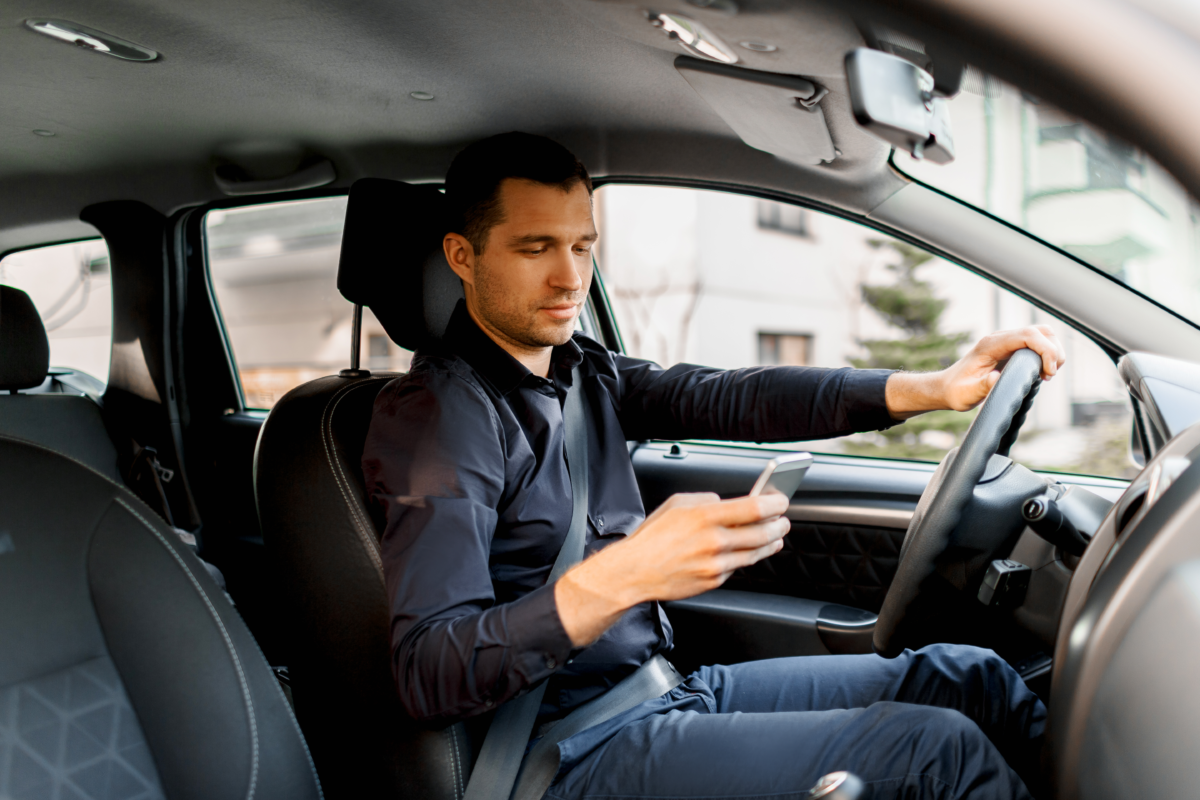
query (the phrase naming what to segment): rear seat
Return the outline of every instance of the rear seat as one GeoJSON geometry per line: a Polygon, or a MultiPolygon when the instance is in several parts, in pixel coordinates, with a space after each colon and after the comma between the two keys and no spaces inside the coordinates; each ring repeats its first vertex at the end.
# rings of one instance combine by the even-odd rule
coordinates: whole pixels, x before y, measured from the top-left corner
{"type": "MultiPolygon", "coordinates": [[[[31,442],[81,463],[121,486],[129,487],[121,473],[118,454],[104,421],[98,399],[70,386],[71,380],[61,381],[49,375],[49,351],[48,336],[36,307],[24,291],[0,284],[0,435],[31,442]]],[[[226,587],[223,573],[207,561],[200,561],[223,591],[226,587]]],[[[190,532],[174,528],[184,543],[194,546],[197,540],[190,532]]]]}
{"type": "Polygon", "coordinates": [[[49,369],[49,347],[47,333],[34,304],[26,293],[12,287],[0,285],[0,434],[29,441],[75,459],[119,484],[123,484],[118,465],[118,455],[106,428],[97,402],[82,393],[61,393],[53,392],[19,393],[20,390],[36,389],[46,383],[49,369]]]}

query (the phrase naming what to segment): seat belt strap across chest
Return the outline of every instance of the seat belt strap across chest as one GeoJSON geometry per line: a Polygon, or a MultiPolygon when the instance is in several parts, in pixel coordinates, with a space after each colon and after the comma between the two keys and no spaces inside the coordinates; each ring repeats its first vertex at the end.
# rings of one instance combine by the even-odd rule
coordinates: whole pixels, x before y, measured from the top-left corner
{"type": "MultiPolygon", "coordinates": [[[[541,738],[525,758],[525,750],[530,739],[547,682],[543,682],[526,694],[507,702],[497,711],[467,786],[463,800],[540,800],[557,775],[560,765],[558,743],[567,738],[670,691],[685,680],[661,654],[657,654],[626,678],[603,694],[572,711],[541,738]]],[[[582,558],[585,544],[588,506],[586,420],[580,374],[577,368],[572,371],[572,384],[564,403],[564,439],[574,503],[570,528],[548,579],[551,583],[582,558]]]]}
{"type": "MultiPolygon", "coordinates": [[[[490,726],[464,794],[463,800],[509,800],[533,729],[548,681],[544,681],[524,695],[510,700],[499,708],[490,726]]],[[[585,547],[588,513],[588,486],[587,429],[580,370],[576,366],[572,371],[572,382],[563,404],[564,445],[572,492],[572,515],[567,535],[546,581],[550,584],[582,559],[585,547]]]]}

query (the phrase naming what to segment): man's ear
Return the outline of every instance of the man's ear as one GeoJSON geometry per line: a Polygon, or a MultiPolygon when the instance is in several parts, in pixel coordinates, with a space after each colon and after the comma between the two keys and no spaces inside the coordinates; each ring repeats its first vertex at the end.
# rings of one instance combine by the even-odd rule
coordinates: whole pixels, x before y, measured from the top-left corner
{"type": "Polygon", "coordinates": [[[443,240],[443,248],[446,260],[451,268],[465,284],[473,285],[473,275],[475,263],[475,255],[473,247],[466,238],[456,233],[447,233],[443,240]]]}

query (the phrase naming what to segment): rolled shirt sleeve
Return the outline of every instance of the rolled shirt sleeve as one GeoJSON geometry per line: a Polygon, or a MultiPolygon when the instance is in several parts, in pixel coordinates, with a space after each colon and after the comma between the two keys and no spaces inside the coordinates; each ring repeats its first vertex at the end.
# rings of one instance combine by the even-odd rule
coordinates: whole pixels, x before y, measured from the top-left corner
{"type": "Polygon", "coordinates": [[[489,555],[504,491],[505,469],[504,445],[494,409],[477,389],[450,371],[422,370],[385,389],[377,400],[364,452],[363,469],[382,531],[381,546],[392,615],[392,661],[400,696],[410,715],[419,720],[448,721],[488,711],[552,674],[567,658],[572,646],[557,613],[552,584],[536,589],[510,602],[497,603],[489,568],[489,555]]]}

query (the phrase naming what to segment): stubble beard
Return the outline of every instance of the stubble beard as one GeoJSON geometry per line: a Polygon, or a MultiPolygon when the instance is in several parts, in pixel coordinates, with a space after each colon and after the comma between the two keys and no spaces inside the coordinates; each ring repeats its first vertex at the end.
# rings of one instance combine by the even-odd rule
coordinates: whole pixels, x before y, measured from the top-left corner
{"type": "Polygon", "coordinates": [[[475,288],[479,315],[486,323],[514,343],[529,348],[553,347],[564,344],[570,340],[575,327],[575,318],[558,322],[551,321],[539,323],[539,309],[547,305],[579,301],[570,293],[564,293],[560,296],[537,301],[524,308],[516,307],[519,303],[501,289],[502,281],[495,279],[487,265],[481,259],[476,270],[475,288]]]}

